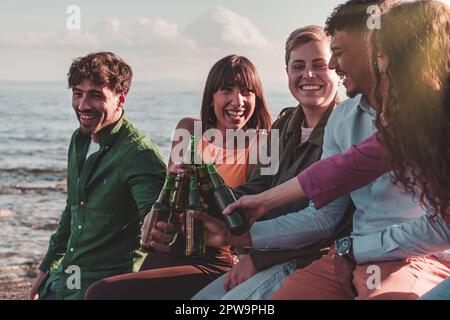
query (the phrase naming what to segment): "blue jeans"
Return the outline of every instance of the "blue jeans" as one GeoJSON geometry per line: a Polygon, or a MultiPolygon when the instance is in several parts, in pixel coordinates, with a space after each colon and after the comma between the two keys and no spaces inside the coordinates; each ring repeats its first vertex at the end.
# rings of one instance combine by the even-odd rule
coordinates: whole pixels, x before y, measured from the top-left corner
{"type": "Polygon", "coordinates": [[[267,300],[275,291],[279,289],[284,279],[296,270],[296,265],[294,261],[289,261],[282,264],[279,264],[259,272],[244,282],[227,292],[223,289],[223,282],[226,274],[221,276],[197,293],[191,300],[267,300]]]}
{"type": "Polygon", "coordinates": [[[45,294],[40,300],[57,300],[56,297],[56,291],[59,283],[59,279],[56,279],[51,282],[45,294]]]}
{"type": "Polygon", "coordinates": [[[450,300],[450,277],[449,277],[431,290],[429,291],[420,298],[420,300],[450,300]]]}

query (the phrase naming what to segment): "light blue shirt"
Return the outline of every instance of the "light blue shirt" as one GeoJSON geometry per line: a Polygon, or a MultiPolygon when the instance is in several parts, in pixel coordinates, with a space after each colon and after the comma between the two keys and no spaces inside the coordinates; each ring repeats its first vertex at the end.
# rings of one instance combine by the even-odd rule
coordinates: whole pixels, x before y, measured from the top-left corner
{"type": "MultiPolygon", "coordinates": [[[[255,223],[250,231],[254,248],[264,249],[269,248],[273,249],[300,248],[328,237],[332,236],[338,224],[343,217],[347,207],[352,199],[356,208],[353,218],[353,249],[356,260],[360,264],[375,261],[395,260],[415,256],[431,255],[450,248],[450,232],[441,216],[433,219],[423,210],[410,194],[406,194],[400,186],[393,185],[390,178],[391,173],[387,173],[369,184],[347,195],[340,198],[319,210],[315,209],[313,203],[303,210],[273,219],[255,223]]],[[[375,132],[376,111],[368,105],[364,97],[359,95],[345,101],[335,108],[328,121],[325,131],[322,159],[347,151],[352,145],[360,143],[375,132]]]]}

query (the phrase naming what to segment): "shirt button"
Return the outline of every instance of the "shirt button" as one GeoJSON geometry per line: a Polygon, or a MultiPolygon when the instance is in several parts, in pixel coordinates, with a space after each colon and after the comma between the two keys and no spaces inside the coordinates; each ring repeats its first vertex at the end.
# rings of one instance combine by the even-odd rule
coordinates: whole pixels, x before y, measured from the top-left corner
{"type": "Polygon", "coordinates": [[[80,204],[82,206],[84,206],[84,201],[81,201],[80,204]]]}
{"type": "Polygon", "coordinates": [[[108,150],[110,148],[107,146],[105,146],[105,149],[108,150]]]}
{"type": "Polygon", "coordinates": [[[80,229],[81,231],[82,227],[81,224],[80,226],[79,224],[78,229],[80,229]]]}
{"type": "Polygon", "coordinates": [[[74,248],[70,248],[70,251],[73,252],[74,252],[74,248]]]}

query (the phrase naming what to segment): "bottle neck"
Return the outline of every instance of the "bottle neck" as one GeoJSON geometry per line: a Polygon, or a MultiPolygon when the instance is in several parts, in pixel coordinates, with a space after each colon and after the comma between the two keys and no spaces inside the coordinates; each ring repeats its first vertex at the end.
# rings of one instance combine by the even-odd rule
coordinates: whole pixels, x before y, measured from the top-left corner
{"type": "Polygon", "coordinates": [[[164,184],[157,201],[165,204],[168,205],[170,204],[170,198],[172,190],[174,186],[174,177],[169,175],[167,176],[166,176],[164,184]]]}
{"type": "Polygon", "coordinates": [[[190,209],[194,209],[198,207],[199,205],[199,194],[198,181],[195,175],[190,177],[189,189],[189,193],[188,206],[190,209]]]}
{"type": "Polygon", "coordinates": [[[194,137],[196,136],[191,135],[190,138],[186,154],[184,161],[185,164],[195,164],[197,165],[202,163],[202,161],[200,157],[197,152],[198,142],[198,138],[194,137]]]}
{"type": "Polygon", "coordinates": [[[210,176],[211,182],[215,189],[216,189],[222,185],[224,185],[224,182],[217,170],[213,164],[208,164],[207,166],[208,172],[210,176]]]}

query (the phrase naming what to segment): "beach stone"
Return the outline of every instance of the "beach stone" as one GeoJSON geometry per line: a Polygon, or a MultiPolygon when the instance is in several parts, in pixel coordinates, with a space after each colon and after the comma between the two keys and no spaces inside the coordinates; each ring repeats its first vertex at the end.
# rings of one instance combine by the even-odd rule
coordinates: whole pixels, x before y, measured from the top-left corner
{"type": "Polygon", "coordinates": [[[12,216],[14,214],[11,210],[5,209],[1,209],[0,212],[0,218],[4,218],[12,216]]]}
{"type": "Polygon", "coordinates": [[[66,181],[62,181],[62,182],[56,184],[54,188],[57,190],[62,191],[65,193],[67,193],[67,185],[66,181]]]}

